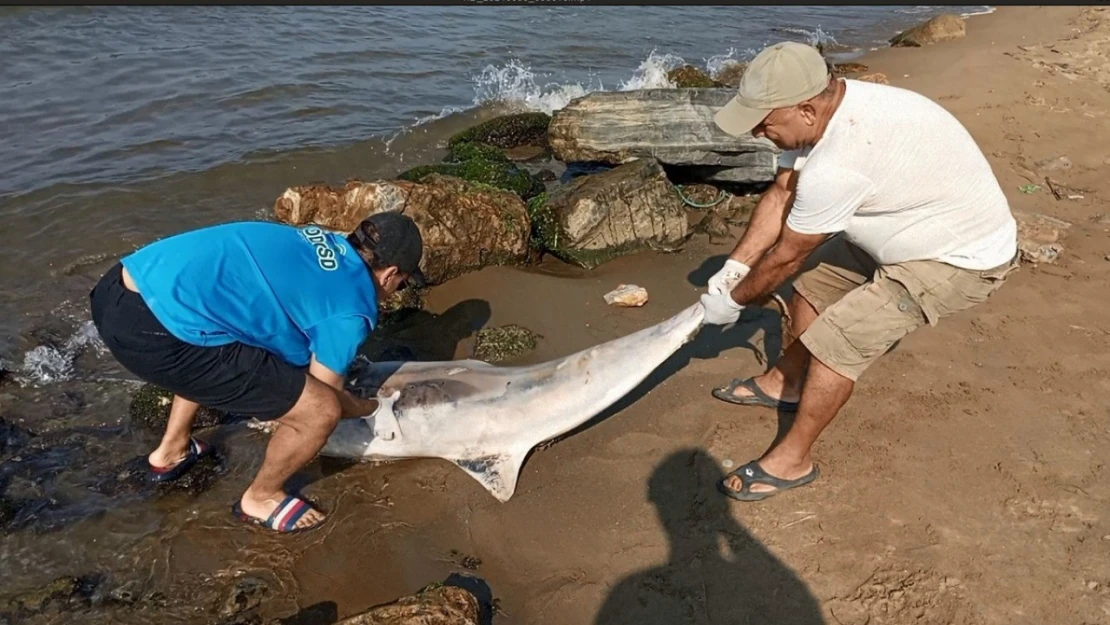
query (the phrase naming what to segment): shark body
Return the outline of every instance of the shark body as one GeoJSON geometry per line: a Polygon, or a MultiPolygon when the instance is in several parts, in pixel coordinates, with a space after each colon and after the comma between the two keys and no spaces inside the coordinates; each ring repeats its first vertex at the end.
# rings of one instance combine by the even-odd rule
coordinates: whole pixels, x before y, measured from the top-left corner
{"type": "Polygon", "coordinates": [[[364,397],[377,396],[381,407],[371,416],[341,420],[320,453],[332,457],[378,461],[408,458],[441,458],[454,463],[480,483],[500,502],[508,501],[515,492],[522,463],[532,447],[566,433],[583,424],[628,394],[696,334],[703,322],[704,310],[699,302],[659,324],[559,359],[530,366],[502,367],[475,360],[431,362],[375,363],[351,385],[364,397]]]}

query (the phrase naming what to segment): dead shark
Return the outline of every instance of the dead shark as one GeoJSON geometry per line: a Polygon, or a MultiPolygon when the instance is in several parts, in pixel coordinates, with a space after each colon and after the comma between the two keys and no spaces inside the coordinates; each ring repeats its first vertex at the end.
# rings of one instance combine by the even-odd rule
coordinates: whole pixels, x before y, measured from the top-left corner
{"type": "Polygon", "coordinates": [[[699,303],[654,326],[556,360],[530,366],[502,367],[475,360],[374,363],[350,385],[364,397],[378,397],[381,407],[371,416],[342,420],[330,436],[320,454],[324,456],[375,461],[409,458],[440,458],[453,462],[487,489],[498,500],[506,503],[514,494],[523,460],[533,447],[568,432],[590,420],[630,392],[695,335],[703,322],[704,310],[699,303]]]}

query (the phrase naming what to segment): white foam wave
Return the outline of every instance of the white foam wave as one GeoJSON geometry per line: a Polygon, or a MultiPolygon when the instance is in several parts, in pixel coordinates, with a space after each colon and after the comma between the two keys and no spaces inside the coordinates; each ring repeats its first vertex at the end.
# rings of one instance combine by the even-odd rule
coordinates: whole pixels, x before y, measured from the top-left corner
{"type": "MultiPolygon", "coordinates": [[[[593,77],[587,82],[545,82],[529,67],[516,59],[511,59],[502,65],[488,65],[474,78],[475,94],[473,102],[475,106],[494,103],[550,114],[567,106],[572,100],[594,92],[606,90],[600,79],[593,77]]],[[[630,77],[618,83],[615,89],[622,91],[658,88],[671,88],[675,86],[666,76],[669,71],[687,63],[682,57],[672,54],[660,54],[653,50],[633,71],[630,77]]],[[[714,67],[722,63],[723,57],[712,57],[718,59],[707,65],[714,67]]],[[[449,114],[446,110],[439,117],[449,114]]]]}
{"type": "Polygon", "coordinates": [[[80,325],[73,335],[60,347],[41,345],[30,350],[25,354],[22,369],[22,375],[15,378],[23,386],[36,386],[55,383],[72,379],[74,371],[74,363],[84,350],[91,346],[100,356],[108,352],[92,321],[87,321],[80,325]]]}
{"type": "Polygon", "coordinates": [[[666,76],[668,72],[686,64],[682,57],[671,54],[659,54],[653,50],[636,69],[628,80],[621,82],[619,86],[619,91],[626,91],[661,88],[672,88],[676,85],[666,76]]]}
{"type": "Polygon", "coordinates": [[[602,90],[603,86],[599,82],[595,85],[576,83],[561,84],[555,82],[540,84],[534,71],[516,59],[511,59],[502,66],[488,65],[474,78],[475,88],[474,106],[479,106],[483,104],[495,102],[516,106],[533,111],[541,111],[549,114],[564,107],[572,100],[594,91],[602,90]]]}
{"type": "Polygon", "coordinates": [[[980,9],[975,10],[969,12],[961,13],[961,17],[970,17],[975,16],[992,14],[996,11],[997,7],[993,6],[985,6],[980,9]]]}

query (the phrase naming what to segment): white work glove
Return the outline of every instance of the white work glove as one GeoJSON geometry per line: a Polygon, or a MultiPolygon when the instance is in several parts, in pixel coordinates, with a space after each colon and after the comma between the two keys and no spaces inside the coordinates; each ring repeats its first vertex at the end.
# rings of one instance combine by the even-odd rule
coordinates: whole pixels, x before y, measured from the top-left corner
{"type": "Polygon", "coordinates": [[[731,292],[736,286],[750,271],[750,266],[730,258],[725,262],[723,267],[709,279],[707,292],[711,295],[716,295],[731,292]]]}
{"type": "Polygon", "coordinates": [[[701,296],[701,302],[705,310],[704,323],[715,325],[726,325],[737,321],[744,307],[732,300],[731,292],[727,291],[715,295],[705,294],[701,296]]]}

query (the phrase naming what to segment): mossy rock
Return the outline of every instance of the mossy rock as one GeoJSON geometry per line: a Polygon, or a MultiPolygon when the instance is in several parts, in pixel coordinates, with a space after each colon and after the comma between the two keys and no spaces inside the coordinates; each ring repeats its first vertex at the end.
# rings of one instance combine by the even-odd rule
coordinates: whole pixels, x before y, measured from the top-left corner
{"type": "Polygon", "coordinates": [[[496,189],[510,191],[527,200],[543,192],[545,184],[527,172],[517,167],[506,159],[502,161],[496,161],[483,158],[473,158],[463,161],[418,166],[401,173],[397,178],[418,183],[431,174],[437,174],[455,177],[475,183],[487,185],[496,189]]]}
{"type": "Polygon", "coordinates": [[[650,249],[648,246],[636,245],[620,246],[595,250],[568,249],[560,247],[558,217],[548,205],[548,193],[543,193],[529,200],[526,204],[532,226],[530,244],[535,252],[547,252],[559,259],[588,269],[595,268],[619,256],[650,249]]]}
{"type": "MultiPolygon", "coordinates": [[[[154,432],[162,432],[168,420],[173,398],[173,393],[159,387],[149,384],[145,384],[133,393],[129,409],[129,416],[132,425],[154,432]]],[[[228,414],[202,406],[198,410],[194,428],[205,428],[215,426],[228,421],[228,414]]]]}
{"type": "Polygon", "coordinates": [[[90,599],[99,582],[98,576],[88,576],[80,577],[66,576],[58,578],[42,587],[9,598],[5,603],[4,613],[20,619],[42,613],[52,606],[63,611],[90,606],[90,599]]]}
{"type": "Polygon", "coordinates": [[[544,192],[527,201],[526,206],[531,224],[530,246],[536,252],[552,251],[556,249],[558,241],[558,229],[557,218],[553,211],[547,206],[548,193],[544,192]]]}
{"type": "Polygon", "coordinates": [[[536,347],[539,336],[526,328],[516,325],[483,329],[476,333],[474,344],[474,357],[485,362],[494,363],[511,360],[533,351],[536,347]]]}
{"type": "Polygon", "coordinates": [[[529,145],[547,146],[547,131],[552,117],[542,112],[531,112],[502,116],[485,122],[454,135],[449,141],[449,148],[467,142],[482,143],[499,148],[506,149],[529,145]]]}
{"type": "Polygon", "coordinates": [[[667,74],[667,79],[678,88],[712,88],[725,86],[714,80],[705,72],[690,65],[684,65],[680,67],[670,70],[667,74]]]}
{"type": "Polygon", "coordinates": [[[200,458],[195,465],[179,478],[169,482],[153,483],[148,480],[149,461],[145,455],[135,457],[116,467],[100,472],[95,483],[92,487],[96,492],[112,497],[123,495],[138,495],[145,498],[174,493],[182,493],[196,495],[208,491],[227,470],[225,459],[218,449],[213,453],[200,458]]]}
{"type": "Polygon", "coordinates": [[[511,159],[499,148],[482,143],[472,142],[464,142],[450,146],[445,161],[457,163],[472,160],[482,160],[492,163],[512,164],[511,159]]]}

